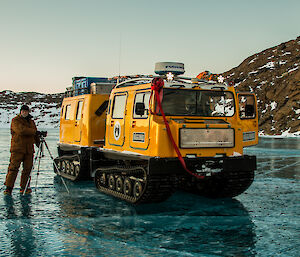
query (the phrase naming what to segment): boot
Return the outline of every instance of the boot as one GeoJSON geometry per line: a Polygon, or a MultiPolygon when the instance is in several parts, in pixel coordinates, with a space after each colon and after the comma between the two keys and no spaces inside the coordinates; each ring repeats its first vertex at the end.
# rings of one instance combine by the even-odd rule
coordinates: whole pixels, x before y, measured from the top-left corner
{"type": "Polygon", "coordinates": [[[12,188],[10,187],[6,187],[5,192],[4,190],[4,195],[11,195],[12,193],[12,188]]]}
{"type": "MultiPolygon", "coordinates": [[[[26,192],[25,193],[26,194],[31,194],[32,192],[31,188],[27,188],[26,192]]],[[[25,189],[26,188],[21,188],[20,190],[20,194],[24,194],[25,189]]]]}

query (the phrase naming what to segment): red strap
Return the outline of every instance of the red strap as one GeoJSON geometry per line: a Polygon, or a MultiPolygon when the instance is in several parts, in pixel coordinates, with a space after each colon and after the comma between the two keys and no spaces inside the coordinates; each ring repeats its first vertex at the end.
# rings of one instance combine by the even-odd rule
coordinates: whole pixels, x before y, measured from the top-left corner
{"type": "MultiPolygon", "coordinates": [[[[164,82],[161,78],[155,78],[152,80],[151,89],[152,89],[150,99],[151,101],[152,92],[154,91],[156,101],[157,101],[158,106],[163,118],[167,131],[167,133],[175,150],[179,160],[183,168],[190,174],[196,177],[196,178],[203,179],[204,177],[205,176],[201,176],[190,171],[186,166],[186,164],[182,156],[178,147],[175,142],[174,138],[173,138],[169,124],[165,116],[161,103],[160,99],[159,94],[162,88],[163,88],[164,82]]],[[[157,112],[155,110],[154,112],[150,112],[153,114],[157,114],[157,112]]]]}

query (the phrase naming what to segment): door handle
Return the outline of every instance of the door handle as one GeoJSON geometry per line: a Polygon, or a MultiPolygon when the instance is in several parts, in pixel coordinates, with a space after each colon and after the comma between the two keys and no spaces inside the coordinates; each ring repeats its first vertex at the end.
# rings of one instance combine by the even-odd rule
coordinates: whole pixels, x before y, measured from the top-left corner
{"type": "Polygon", "coordinates": [[[111,122],[110,126],[112,127],[114,125],[114,121],[112,119],[111,122]]]}
{"type": "Polygon", "coordinates": [[[136,125],[136,121],[132,121],[132,127],[135,127],[136,125]]]}

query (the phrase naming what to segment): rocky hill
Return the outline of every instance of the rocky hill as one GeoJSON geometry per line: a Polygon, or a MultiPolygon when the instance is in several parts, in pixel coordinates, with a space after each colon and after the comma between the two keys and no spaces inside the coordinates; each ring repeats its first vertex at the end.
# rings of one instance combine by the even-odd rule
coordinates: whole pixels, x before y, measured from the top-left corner
{"type": "Polygon", "coordinates": [[[244,60],[239,66],[228,71],[223,74],[227,79],[234,82],[239,91],[251,91],[256,93],[258,101],[259,117],[259,126],[262,133],[270,135],[280,135],[287,132],[294,133],[300,131],[300,44],[300,36],[297,39],[286,42],[253,55],[244,60]]]}
{"type": "MultiPolygon", "coordinates": [[[[261,134],[274,135],[278,135],[294,133],[300,135],[300,71],[299,67],[300,63],[300,38],[286,42],[253,55],[244,60],[240,65],[222,74],[229,81],[233,81],[239,91],[251,91],[256,93],[258,101],[259,115],[259,123],[261,134]]],[[[45,94],[29,92],[23,93],[16,93],[6,90],[0,93],[0,127],[9,127],[11,119],[19,112],[20,106],[24,103],[28,104],[32,110],[31,114],[33,115],[39,128],[54,128],[59,126],[59,120],[60,106],[63,98],[63,94],[45,94]]]]}
{"type": "Polygon", "coordinates": [[[23,104],[27,104],[31,109],[31,113],[39,129],[42,128],[54,128],[59,127],[59,120],[60,108],[63,97],[63,94],[46,94],[31,92],[27,92],[15,93],[6,89],[5,91],[0,92],[0,127],[8,128],[10,125],[11,119],[16,116],[19,112],[20,108],[23,104]]]}

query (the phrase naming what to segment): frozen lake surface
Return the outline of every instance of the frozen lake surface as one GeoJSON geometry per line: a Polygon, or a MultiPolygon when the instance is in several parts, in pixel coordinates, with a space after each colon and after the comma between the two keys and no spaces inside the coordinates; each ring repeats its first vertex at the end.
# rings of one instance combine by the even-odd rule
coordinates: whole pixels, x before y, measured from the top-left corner
{"type": "MultiPolygon", "coordinates": [[[[16,187],[11,198],[0,194],[0,256],[196,256],[299,256],[300,248],[299,234],[300,212],[300,139],[279,139],[263,138],[257,147],[247,148],[246,153],[256,155],[258,159],[258,167],[254,183],[245,193],[232,200],[213,200],[179,192],[174,194],[168,201],[158,204],[134,206],[105,195],[97,191],[92,181],[76,183],[66,181],[70,191],[69,195],[58,177],[54,174],[50,157],[47,152],[42,160],[36,191],[30,196],[20,196],[18,192],[19,186],[19,176],[16,182],[16,187]]],[[[10,134],[8,129],[0,129],[0,176],[3,185],[9,161],[10,134]]],[[[47,142],[52,152],[56,157],[56,143],[58,139],[58,130],[48,130],[47,142]]],[[[32,188],[35,189],[36,171],[32,179],[32,188]]]]}

